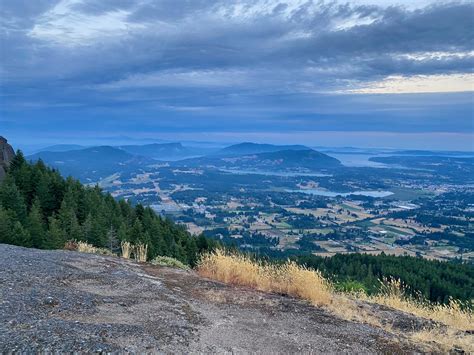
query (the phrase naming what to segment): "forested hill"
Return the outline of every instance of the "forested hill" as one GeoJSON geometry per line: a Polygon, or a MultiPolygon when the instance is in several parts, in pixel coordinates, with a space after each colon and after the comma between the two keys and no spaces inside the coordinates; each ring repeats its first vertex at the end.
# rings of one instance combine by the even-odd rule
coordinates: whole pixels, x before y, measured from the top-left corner
{"type": "Polygon", "coordinates": [[[150,208],[139,205],[134,206],[123,200],[117,201],[109,194],[104,193],[97,187],[86,187],[73,178],[64,179],[58,172],[46,166],[41,160],[33,164],[26,161],[22,153],[18,153],[11,163],[6,176],[0,186],[0,243],[4,243],[46,249],[62,248],[67,240],[84,241],[98,247],[117,248],[120,241],[140,242],[148,245],[148,259],[159,255],[170,256],[191,265],[195,264],[198,253],[214,246],[215,242],[210,241],[203,236],[197,237],[191,236],[184,227],[178,226],[171,221],[160,217],[150,208]]]}

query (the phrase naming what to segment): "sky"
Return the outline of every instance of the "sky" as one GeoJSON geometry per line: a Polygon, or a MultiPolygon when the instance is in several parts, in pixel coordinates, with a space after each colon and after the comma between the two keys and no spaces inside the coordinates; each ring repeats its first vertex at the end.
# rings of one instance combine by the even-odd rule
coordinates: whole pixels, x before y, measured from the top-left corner
{"type": "Polygon", "coordinates": [[[65,143],[87,143],[164,140],[169,141],[189,141],[299,143],[315,146],[347,146],[419,149],[474,150],[474,1],[415,1],[233,0],[1,0],[0,8],[0,134],[18,145],[65,143]]]}

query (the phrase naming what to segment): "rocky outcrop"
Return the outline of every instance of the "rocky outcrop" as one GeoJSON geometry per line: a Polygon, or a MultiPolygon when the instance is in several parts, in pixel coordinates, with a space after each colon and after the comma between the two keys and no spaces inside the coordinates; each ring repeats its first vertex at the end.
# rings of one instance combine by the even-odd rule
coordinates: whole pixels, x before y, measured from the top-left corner
{"type": "Polygon", "coordinates": [[[11,145],[8,144],[7,139],[1,136],[0,137],[0,180],[2,180],[5,176],[6,169],[15,155],[14,151],[11,145]]]}
{"type": "MultiPolygon", "coordinates": [[[[0,354],[21,353],[176,353],[180,354],[265,353],[321,353],[404,354],[419,353],[420,349],[402,337],[393,335],[373,326],[343,320],[321,308],[314,307],[303,301],[276,294],[263,293],[246,288],[236,288],[202,278],[193,272],[139,263],[117,257],[86,254],[63,250],[49,251],[23,248],[0,244],[0,309],[0,354]]],[[[404,316],[397,313],[397,319],[404,316]]]]}

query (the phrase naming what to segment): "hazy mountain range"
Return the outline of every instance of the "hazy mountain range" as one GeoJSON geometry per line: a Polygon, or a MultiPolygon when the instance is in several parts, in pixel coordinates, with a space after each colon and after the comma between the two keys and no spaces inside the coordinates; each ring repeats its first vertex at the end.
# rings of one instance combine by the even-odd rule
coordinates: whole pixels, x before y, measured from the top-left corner
{"type": "MultiPolygon", "coordinates": [[[[167,164],[177,167],[205,167],[234,170],[267,171],[317,172],[322,170],[338,168],[343,166],[339,160],[334,157],[329,156],[333,151],[320,152],[304,145],[283,145],[261,144],[246,142],[219,149],[214,147],[202,147],[188,146],[181,143],[158,143],[139,145],[106,146],[86,147],[79,145],[66,144],[50,146],[28,157],[32,160],[41,159],[49,165],[59,169],[63,175],[71,175],[88,182],[94,182],[116,173],[136,172],[155,164],[167,164]]],[[[388,151],[379,151],[386,157],[373,157],[369,160],[400,167],[430,169],[436,167],[439,162],[443,166],[444,152],[414,151],[393,151],[401,155],[419,157],[411,159],[387,159],[388,151]]],[[[358,152],[357,148],[350,149],[346,147],[343,151],[355,154],[368,154],[364,149],[358,152]]],[[[470,164],[469,159],[460,169],[464,171],[470,164]]],[[[371,155],[378,155],[377,151],[373,151],[371,155]]]]}
{"type": "Polygon", "coordinates": [[[60,170],[63,175],[71,175],[79,178],[84,181],[97,181],[113,174],[134,171],[162,162],[168,162],[173,166],[196,167],[213,167],[231,169],[269,170],[316,170],[340,167],[341,163],[336,159],[307,147],[299,145],[278,145],[246,143],[233,145],[220,150],[213,150],[206,155],[209,149],[196,149],[184,146],[180,143],[132,145],[118,146],[103,146],[84,148],[80,146],[62,145],[49,147],[50,151],[42,151],[27,157],[32,160],[42,159],[46,163],[60,170]],[[193,155],[197,157],[182,159],[193,155]]]}
{"type": "Polygon", "coordinates": [[[64,151],[53,151],[39,152],[26,158],[35,161],[41,159],[47,164],[57,169],[65,176],[71,175],[85,182],[90,182],[97,181],[118,172],[133,171],[154,163],[156,161],[150,158],[131,154],[123,150],[114,147],[106,146],[100,146],[83,149],[64,151]]]}

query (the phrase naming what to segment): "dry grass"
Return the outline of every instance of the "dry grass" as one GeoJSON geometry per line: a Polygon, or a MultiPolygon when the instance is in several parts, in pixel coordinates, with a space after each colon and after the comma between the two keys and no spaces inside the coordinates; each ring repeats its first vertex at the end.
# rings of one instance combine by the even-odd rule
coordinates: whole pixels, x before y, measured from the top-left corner
{"type": "Polygon", "coordinates": [[[258,263],[245,256],[237,254],[230,254],[218,249],[216,252],[202,256],[197,269],[202,276],[210,278],[234,285],[248,286],[262,291],[283,293],[289,295],[302,298],[308,300],[315,305],[326,305],[332,302],[332,292],[330,284],[323,278],[319,272],[307,269],[292,262],[288,262],[282,265],[277,265],[258,263]]]}
{"type": "Polygon", "coordinates": [[[130,242],[126,241],[122,241],[121,245],[122,257],[128,259],[130,259],[131,252],[132,250],[132,246],[130,242]]]}
{"type": "Polygon", "coordinates": [[[443,351],[447,352],[453,349],[461,349],[469,353],[474,353],[474,335],[465,332],[474,330],[474,319],[472,311],[463,307],[459,301],[452,300],[447,304],[435,304],[427,302],[420,298],[415,298],[407,296],[404,285],[398,280],[390,279],[384,281],[381,294],[369,296],[362,294],[358,295],[358,298],[368,302],[380,304],[423,318],[433,320],[438,326],[424,329],[410,334],[410,337],[418,343],[434,345],[443,351]]]}
{"type": "Polygon", "coordinates": [[[109,256],[115,255],[110,250],[103,248],[99,248],[95,247],[92,245],[85,242],[79,241],[68,241],[65,245],[64,249],[70,250],[74,250],[79,252],[96,254],[105,255],[111,255],[109,256]]]}
{"type": "Polygon", "coordinates": [[[140,243],[134,246],[134,256],[136,261],[141,262],[146,262],[147,260],[148,246],[149,245],[140,243]]]}
{"type": "Polygon", "coordinates": [[[436,349],[439,349],[446,353],[452,352],[453,349],[457,349],[461,352],[463,351],[469,354],[474,354],[474,337],[473,335],[458,331],[450,327],[443,328],[439,327],[434,327],[436,328],[422,330],[411,334],[411,339],[418,343],[425,344],[436,349]]]}
{"type": "Polygon", "coordinates": [[[336,315],[344,319],[370,324],[401,336],[408,336],[415,341],[431,348],[435,346],[438,350],[447,351],[457,348],[465,351],[474,353],[474,336],[465,331],[473,330],[473,312],[462,308],[460,303],[453,300],[447,305],[432,304],[419,299],[412,298],[407,296],[403,284],[398,280],[385,280],[380,294],[371,296],[361,293],[344,294],[335,292],[330,282],[323,277],[318,271],[313,271],[289,261],[281,265],[267,264],[255,261],[248,257],[217,250],[216,252],[204,255],[201,259],[197,269],[199,275],[234,285],[248,286],[261,291],[276,292],[298,297],[309,301],[314,305],[323,306],[336,315]],[[378,314],[363,307],[359,307],[360,301],[384,305],[416,316],[435,321],[439,326],[406,334],[399,334],[388,325],[384,323],[378,314]]]}
{"type": "Polygon", "coordinates": [[[405,291],[405,287],[399,280],[393,279],[388,279],[383,282],[382,291],[378,295],[367,296],[363,294],[358,295],[358,298],[373,303],[385,305],[392,308],[443,324],[452,327],[456,329],[465,331],[473,329],[474,320],[472,312],[462,307],[461,303],[455,300],[451,300],[449,304],[434,304],[424,301],[420,298],[408,297],[405,291]]]}

